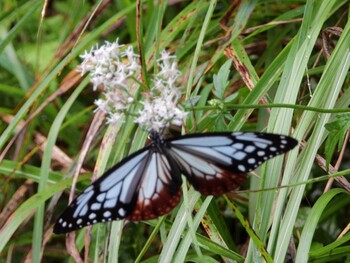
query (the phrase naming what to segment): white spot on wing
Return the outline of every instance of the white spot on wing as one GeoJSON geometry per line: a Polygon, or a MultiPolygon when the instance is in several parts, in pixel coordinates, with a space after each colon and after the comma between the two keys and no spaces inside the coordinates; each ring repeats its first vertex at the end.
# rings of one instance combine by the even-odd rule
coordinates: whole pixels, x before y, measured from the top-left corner
{"type": "Polygon", "coordinates": [[[250,158],[249,160],[248,158],[248,163],[251,164],[255,164],[256,162],[255,158],[250,158]]]}
{"type": "Polygon", "coordinates": [[[103,205],[104,208],[113,208],[115,207],[117,202],[117,198],[113,198],[115,199],[110,199],[106,201],[105,202],[103,205]]]}
{"type": "Polygon", "coordinates": [[[259,156],[264,156],[266,154],[265,151],[258,151],[257,154],[259,156]]]}
{"type": "Polygon", "coordinates": [[[242,150],[244,147],[243,143],[235,143],[231,146],[234,148],[240,150],[242,150]]]}
{"type": "Polygon", "coordinates": [[[102,193],[100,194],[96,197],[97,201],[102,202],[104,201],[106,194],[107,193],[102,193]]]}
{"type": "Polygon", "coordinates": [[[248,153],[251,153],[256,150],[256,147],[252,146],[253,145],[249,145],[245,147],[244,151],[248,153]]]}
{"type": "Polygon", "coordinates": [[[124,217],[126,213],[125,209],[121,208],[118,210],[118,214],[122,217],[124,217]]]}
{"type": "Polygon", "coordinates": [[[239,151],[235,153],[232,157],[237,160],[239,160],[239,161],[244,159],[244,158],[248,155],[243,152],[239,151]]]}
{"type": "Polygon", "coordinates": [[[111,212],[109,211],[105,211],[103,214],[104,217],[109,218],[111,216],[111,212]]]}
{"type": "Polygon", "coordinates": [[[246,167],[245,166],[240,164],[239,166],[238,164],[238,170],[242,171],[240,172],[245,172],[246,171],[246,167]]]}
{"type": "Polygon", "coordinates": [[[268,144],[259,142],[253,142],[255,146],[261,149],[263,149],[267,148],[268,144]]]}
{"type": "Polygon", "coordinates": [[[91,206],[91,210],[99,210],[101,208],[101,204],[99,203],[93,203],[91,206]]]}

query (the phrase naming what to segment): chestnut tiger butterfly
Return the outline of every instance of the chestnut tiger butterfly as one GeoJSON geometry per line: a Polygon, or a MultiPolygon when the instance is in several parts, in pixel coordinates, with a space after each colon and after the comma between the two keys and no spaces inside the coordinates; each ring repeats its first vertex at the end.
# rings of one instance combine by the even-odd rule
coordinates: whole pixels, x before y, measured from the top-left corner
{"type": "Polygon", "coordinates": [[[131,221],[150,220],[168,213],[179,203],[181,196],[182,173],[198,192],[204,195],[220,195],[235,189],[245,181],[247,173],[255,169],[268,159],[287,152],[296,146],[299,141],[287,136],[267,133],[247,132],[229,132],[194,134],[187,135],[171,139],[165,139],[159,133],[151,131],[150,135],[151,143],[144,148],[130,155],[114,166],[83,191],[65,210],[54,225],[54,233],[59,234],[76,230],[88,225],[115,220],[126,219],[131,221]]]}

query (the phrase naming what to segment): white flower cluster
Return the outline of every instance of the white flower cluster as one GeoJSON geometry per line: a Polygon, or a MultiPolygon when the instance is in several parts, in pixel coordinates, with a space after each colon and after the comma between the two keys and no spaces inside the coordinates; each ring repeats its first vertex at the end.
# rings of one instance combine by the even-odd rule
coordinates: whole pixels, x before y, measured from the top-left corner
{"type": "MultiPolygon", "coordinates": [[[[117,122],[129,105],[135,103],[134,99],[131,94],[140,85],[137,81],[140,71],[140,66],[138,63],[138,55],[134,53],[132,46],[126,47],[118,44],[118,40],[114,43],[107,42],[103,45],[85,53],[82,57],[84,60],[80,66],[80,70],[82,74],[89,72],[95,90],[99,86],[104,87],[103,97],[95,101],[97,108],[109,114],[108,115],[107,123],[117,122]]],[[[154,85],[151,89],[151,93],[147,96],[145,101],[140,101],[143,105],[143,109],[139,111],[139,117],[134,121],[141,125],[144,129],[150,132],[152,130],[158,132],[171,124],[177,125],[181,125],[186,113],[178,107],[178,102],[181,96],[181,91],[176,85],[176,81],[180,74],[177,68],[176,57],[171,55],[164,50],[157,62],[160,69],[153,81],[154,85]]]]}
{"type": "Polygon", "coordinates": [[[177,68],[177,64],[175,60],[176,56],[170,56],[169,52],[163,51],[157,62],[160,69],[159,72],[153,80],[154,85],[151,90],[151,96],[148,97],[148,100],[143,101],[144,108],[139,113],[139,117],[135,120],[138,123],[148,131],[152,130],[158,132],[171,124],[180,126],[187,113],[178,107],[178,102],[181,96],[181,92],[180,88],[176,86],[176,81],[180,74],[177,68]]]}
{"type": "Polygon", "coordinates": [[[100,86],[104,88],[104,92],[103,97],[95,101],[95,103],[99,109],[107,113],[108,113],[107,123],[117,122],[128,105],[134,102],[134,98],[130,95],[135,84],[135,78],[139,75],[140,67],[137,61],[138,56],[134,52],[132,46],[125,47],[124,45],[119,45],[117,39],[115,43],[106,42],[100,47],[97,46],[90,51],[81,56],[84,60],[80,66],[80,70],[82,74],[89,72],[91,80],[95,89],[100,86]]]}

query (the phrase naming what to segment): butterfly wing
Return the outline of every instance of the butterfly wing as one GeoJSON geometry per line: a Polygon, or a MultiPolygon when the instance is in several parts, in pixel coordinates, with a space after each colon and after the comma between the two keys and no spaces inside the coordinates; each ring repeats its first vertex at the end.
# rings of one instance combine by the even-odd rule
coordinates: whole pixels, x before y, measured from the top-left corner
{"type": "Polygon", "coordinates": [[[181,179],[180,172],[174,175],[169,164],[164,156],[158,152],[158,148],[153,145],[147,147],[131,155],[113,167],[83,191],[66,209],[60,217],[54,226],[54,234],[66,233],[92,224],[127,218],[131,220],[146,220],[154,218],[164,214],[168,212],[176,206],[180,199],[180,191],[181,179]]]}
{"type": "Polygon", "coordinates": [[[265,161],[272,158],[277,155],[285,153],[297,145],[297,141],[287,136],[265,133],[243,132],[237,132],[233,133],[217,133],[195,134],[184,136],[178,139],[169,140],[169,153],[173,159],[178,165],[181,171],[188,179],[195,189],[206,195],[219,195],[233,190],[243,183],[246,177],[246,173],[255,169],[265,161]]]}

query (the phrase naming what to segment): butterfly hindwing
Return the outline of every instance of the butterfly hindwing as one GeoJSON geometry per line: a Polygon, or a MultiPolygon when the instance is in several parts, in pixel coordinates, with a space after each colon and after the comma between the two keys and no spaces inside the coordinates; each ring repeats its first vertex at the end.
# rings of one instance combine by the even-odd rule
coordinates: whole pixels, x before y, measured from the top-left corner
{"type": "Polygon", "coordinates": [[[182,182],[180,170],[171,162],[169,160],[163,152],[158,150],[155,149],[151,154],[148,164],[145,168],[142,181],[138,190],[138,195],[135,209],[128,217],[129,220],[134,221],[147,220],[155,218],[170,212],[179,203],[181,196],[181,191],[180,187],[182,182]]]}
{"type": "Polygon", "coordinates": [[[219,195],[230,191],[236,188],[243,183],[246,177],[246,173],[255,169],[265,161],[275,156],[286,152],[293,148],[298,142],[294,139],[286,136],[266,133],[243,132],[237,132],[233,133],[212,133],[189,135],[169,141],[172,157],[179,166],[181,171],[195,188],[203,194],[210,195],[219,195]]]}

